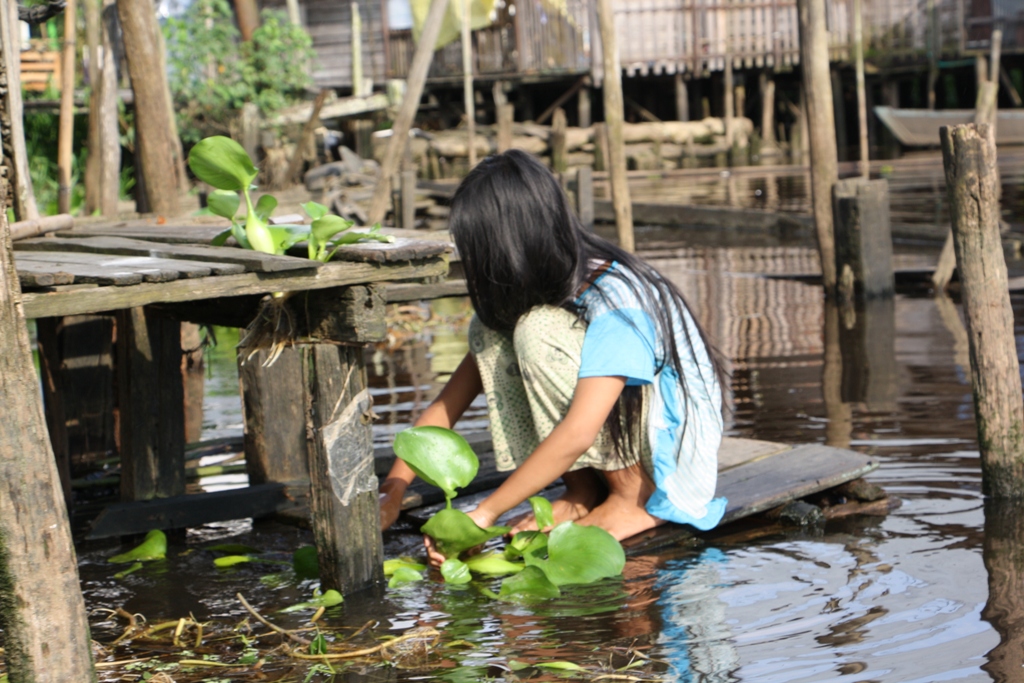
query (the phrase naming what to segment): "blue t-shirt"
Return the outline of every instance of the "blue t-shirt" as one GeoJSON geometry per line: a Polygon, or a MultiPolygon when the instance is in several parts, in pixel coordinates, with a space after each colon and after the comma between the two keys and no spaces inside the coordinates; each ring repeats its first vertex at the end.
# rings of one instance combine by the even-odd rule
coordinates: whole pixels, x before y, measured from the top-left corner
{"type": "MultiPolygon", "coordinates": [[[[646,504],[646,510],[658,518],[691,525],[702,530],[714,528],[725,514],[726,498],[714,498],[717,477],[718,452],[722,437],[721,392],[716,373],[695,322],[687,311],[673,311],[673,329],[686,383],[685,394],[676,369],[666,360],[666,350],[656,333],[656,324],[644,310],[639,296],[656,296],[633,274],[616,262],[576,300],[587,309],[588,326],[584,339],[579,377],[624,376],[628,386],[652,385],[650,405],[646,405],[654,482],[657,489],[646,504]]],[[[661,302],[653,301],[655,307],[663,306],[661,302]]]]}

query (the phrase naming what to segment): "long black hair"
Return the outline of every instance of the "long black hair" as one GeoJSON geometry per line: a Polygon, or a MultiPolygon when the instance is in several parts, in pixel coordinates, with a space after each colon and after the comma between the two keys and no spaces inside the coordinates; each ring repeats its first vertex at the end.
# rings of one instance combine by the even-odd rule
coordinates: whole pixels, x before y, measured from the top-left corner
{"type": "MultiPolygon", "coordinates": [[[[512,150],[486,158],[469,173],[456,190],[451,202],[450,227],[465,273],[470,297],[480,322],[492,329],[511,334],[520,317],[538,304],[563,307],[587,321],[587,311],[574,301],[589,275],[592,261],[616,261],[636,277],[630,278],[615,268],[606,276],[619,277],[631,288],[649,315],[666,353],[661,366],[670,365],[679,377],[684,395],[689,395],[680,351],[693,353],[694,344],[705,344],[716,374],[721,375],[721,367],[698,325],[700,340],[691,339],[688,325],[682,324],[683,339],[677,339],[673,317],[684,320],[689,308],[681,292],[646,262],[582,227],[558,181],[536,158],[520,150],[512,150]]],[[[607,422],[619,456],[635,448],[642,403],[641,387],[627,387],[607,422]]]]}

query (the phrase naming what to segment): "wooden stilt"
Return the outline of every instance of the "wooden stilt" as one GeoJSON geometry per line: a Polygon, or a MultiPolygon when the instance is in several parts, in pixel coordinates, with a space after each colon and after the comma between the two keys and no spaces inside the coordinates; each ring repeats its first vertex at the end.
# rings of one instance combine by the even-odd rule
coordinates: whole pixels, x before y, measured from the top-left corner
{"type": "Polygon", "coordinates": [[[203,353],[202,336],[198,325],[191,323],[181,323],[182,372],[184,391],[184,427],[186,444],[201,441],[204,414],[203,405],[205,390],[205,367],[203,353]]]}
{"type": "Polygon", "coordinates": [[[869,159],[869,146],[868,123],[864,57],[863,51],[862,8],[862,0],[854,0],[853,10],[854,14],[854,53],[858,115],[859,147],[859,157],[861,174],[866,178],[870,176],[869,159]]]}
{"type": "Polygon", "coordinates": [[[591,104],[591,89],[588,85],[584,85],[579,90],[577,94],[577,125],[581,128],[587,128],[592,125],[591,104]]]}
{"type": "Polygon", "coordinates": [[[941,41],[939,22],[935,0],[926,0],[926,14],[927,28],[926,33],[928,64],[927,91],[927,108],[933,111],[936,107],[936,85],[939,75],[938,61],[940,57],[941,41]]]}
{"type": "Polygon", "coordinates": [[[600,122],[593,125],[594,132],[593,136],[594,142],[594,171],[606,171],[608,167],[608,155],[607,157],[608,142],[607,129],[604,123],[600,122]]]}
{"type": "Polygon", "coordinates": [[[24,116],[21,87],[9,87],[20,82],[20,34],[18,16],[18,3],[13,0],[0,0],[0,68],[6,75],[8,86],[3,94],[0,104],[0,127],[8,131],[14,172],[12,180],[13,208],[16,220],[24,221],[39,219],[39,214],[28,168],[28,159],[24,133],[24,116]]]}
{"type": "Polygon", "coordinates": [[[838,292],[841,299],[847,300],[891,297],[894,292],[894,272],[892,262],[892,240],[890,226],[890,208],[888,183],[885,179],[873,180],[854,178],[837,182],[833,189],[836,270],[839,278],[838,292]]]}
{"type": "Polygon", "coordinates": [[[767,70],[763,70],[759,75],[759,88],[762,106],[761,131],[762,149],[773,149],[777,146],[775,134],[775,81],[767,70]]]}
{"type": "Polygon", "coordinates": [[[471,22],[471,0],[461,0],[461,38],[463,77],[463,99],[467,126],[468,150],[468,161],[470,170],[474,167],[477,161],[475,145],[476,129],[476,117],[473,79],[471,22]]]}
{"type": "Polygon", "coordinates": [[[849,157],[849,148],[846,123],[846,108],[841,76],[838,69],[834,68],[830,70],[831,78],[836,141],[838,154],[836,159],[846,161],[849,157]]]}
{"type": "Polygon", "coordinates": [[[551,152],[551,163],[552,171],[557,174],[565,173],[567,169],[566,131],[567,123],[565,111],[557,107],[552,118],[552,123],[549,144],[551,152]]]}
{"type": "Polygon", "coordinates": [[[602,47],[604,74],[604,112],[608,142],[607,150],[611,179],[612,197],[615,208],[619,246],[630,253],[635,249],[630,191],[626,174],[627,168],[623,135],[624,108],[621,84],[621,69],[614,22],[614,11],[612,0],[598,0],[597,9],[602,47]]]}
{"type": "Polygon", "coordinates": [[[731,149],[733,142],[733,120],[735,116],[735,101],[734,80],[732,56],[727,52],[724,58],[723,111],[723,117],[725,129],[725,142],[731,149]]]}
{"type": "Polygon", "coordinates": [[[687,121],[690,119],[689,108],[689,97],[687,83],[683,76],[682,72],[677,71],[674,77],[674,85],[676,108],[676,118],[680,121],[687,121]]]}
{"type": "Polygon", "coordinates": [[[496,145],[498,153],[503,153],[512,147],[512,128],[514,120],[514,105],[510,104],[501,104],[497,111],[497,126],[498,128],[496,145]]]}
{"type": "Polygon", "coordinates": [[[62,56],[61,90],[58,141],[58,194],[57,198],[58,212],[69,213],[71,208],[71,168],[74,127],[74,89],[75,79],[77,18],[76,13],[77,0],[68,0],[65,8],[62,56]]]}
{"type": "Polygon", "coordinates": [[[117,312],[117,340],[118,404],[120,413],[121,501],[132,501],[183,494],[185,485],[184,449],[184,392],[181,371],[182,356],[180,323],[148,308],[138,307],[117,312]]]}
{"type": "Polygon", "coordinates": [[[833,294],[836,283],[835,260],[832,220],[832,187],[838,179],[836,133],[829,68],[828,37],[825,20],[825,0],[798,0],[801,62],[810,144],[812,187],[812,205],[822,270],[822,283],[827,294],[833,294]]]}
{"type": "Polygon", "coordinates": [[[1024,629],[1020,628],[1024,614],[1024,593],[1020,590],[1024,582],[1024,569],[1019,560],[1019,550],[1024,542],[1024,503],[1020,500],[1004,500],[987,498],[984,502],[984,526],[982,555],[987,577],[988,597],[980,616],[1000,635],[999,641],[986,656],[986,662],[981,666],[994,681],[1012,681],[1024,667],[1024,629]]]}
{"type": "Polygon", "coordinates": [[[1024,485],[1024,411],[1012,314],[1008,291],[1006,267],[1001,243],[996,175],[996,148],[990,129],[985,125],[969,124],[940,129],[957,264],[960,274],[963,304],[969,336],[973,391],[983,478],[983,493],[998,498],[1019,497],[1024,485]]]}
{"type": "Polygon", "coordinates": [[[577,212],[583,227],[588,230],[593,230],[595,220],[594,209],[593,178],[593,171],[591,167],[587,166],[582,166],[577,170],[576,193],[577,212]]]}
{"type": "Polygon", "coordinates": [[[373,224],[381,221],[386,213],[388,203],[389,185],[388,181],[398,170],[403,150],[420,102],[425,82],[447,6],[449,0],[432,0],[408,74],[407,87],[400,110],[394,121],[392,136],[389,141],[381,167],[378,183],[375,187],[368,213],[368,224],[373,224]]]}
{"type": "MultiPolygon", "coordinates": [[[[0,604],[0,626],[4,633],[4,658],[11,681],[94,681],[89,626],[80,586],[75,550],[55,462],[47,436],[42,404],[21,302],[21,291],[14,263],[4,201],[7,193],[6,180],[0,180],[0,403],[5,406],[5,418],[0,425],[0,523],[0,577],[4,597],[0,604]]],[[[16,3],[0,1],[0,14],[10,18],[9,8],[16,11],[16,3]]]]}

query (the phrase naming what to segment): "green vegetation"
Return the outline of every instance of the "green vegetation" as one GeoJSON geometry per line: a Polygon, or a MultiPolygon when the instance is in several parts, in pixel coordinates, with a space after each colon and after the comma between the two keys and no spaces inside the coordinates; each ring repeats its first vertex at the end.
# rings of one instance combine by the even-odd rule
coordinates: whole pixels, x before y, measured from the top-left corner
{"type": "Polygon", "coordinates": [[[121,564],[128,562],[146,562],[150,560],[161,560],[167,557],[167,536],[158,529],[152,529],[141,543],[127,552],[115,555],[106,561],[121,564]]]}

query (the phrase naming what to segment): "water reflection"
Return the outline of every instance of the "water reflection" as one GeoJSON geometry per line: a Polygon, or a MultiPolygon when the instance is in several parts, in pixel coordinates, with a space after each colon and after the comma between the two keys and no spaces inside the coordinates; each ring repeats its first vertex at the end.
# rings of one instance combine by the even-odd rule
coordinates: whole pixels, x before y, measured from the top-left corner
{"type": "Polygon", "coordinates": [[[987,654],[988,663],[982,666],[997,683],[1013,683],[1021,680],[1024,673],[1024,500],[985,500],[985,513],[983,557],[988,576],[989,597],[981,616],[1000,634],[1001,642],[987,654]]]}

